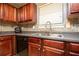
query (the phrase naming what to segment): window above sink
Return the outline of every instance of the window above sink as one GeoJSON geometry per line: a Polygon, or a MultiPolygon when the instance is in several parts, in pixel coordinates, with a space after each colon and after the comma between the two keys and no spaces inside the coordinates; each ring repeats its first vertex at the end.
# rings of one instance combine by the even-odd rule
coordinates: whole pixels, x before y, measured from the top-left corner
{"type": "Polygon", "coordinates": [[[66,18],[67,14],[67,4],[65,3],[52,3],[48,4],[45,4],[43,7],[41,4],[40,8],[38,5],[38,18],[37,23],[39,26],[39,28],[45,28],[46,22],[49,21],[52,23],[52,28],[55,27],[55,28],[58,27],[65,27],[66,23],[66,20],[67,16],[66,18]]]}

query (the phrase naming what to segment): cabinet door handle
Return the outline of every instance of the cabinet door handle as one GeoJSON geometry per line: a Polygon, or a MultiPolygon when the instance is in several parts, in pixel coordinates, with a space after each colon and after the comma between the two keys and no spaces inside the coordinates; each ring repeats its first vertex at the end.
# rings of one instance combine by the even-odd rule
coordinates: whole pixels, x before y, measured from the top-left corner
{"type": "Polygon", "coordinates": [[[4,40],[5,39],[0,39],[0,40],[4,40]]]}
{"type": "Polygon", "coordinates": [[[45,50],[46,49],[43,49],[43,53],[45,50]]]}
{"type": "Polygon", "coordinates": [[[1,41],[0,44],[1,45],[2,45],[1,41]]]}
{"type": "Polygon", "coordinates": [[[40,48],[37,49],[40,50],[40,48]]]}

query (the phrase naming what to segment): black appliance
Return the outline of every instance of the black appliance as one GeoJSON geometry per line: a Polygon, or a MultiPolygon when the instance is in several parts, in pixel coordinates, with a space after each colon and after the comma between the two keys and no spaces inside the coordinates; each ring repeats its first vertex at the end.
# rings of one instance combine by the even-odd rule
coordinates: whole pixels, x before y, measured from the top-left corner
{"type": "Polygon", "coordinates": [[[28,45],[28,41],[27,37],[23,36],[16,36],[16,47],[17,53],[18,53],[24,50],[25,49],[27,49],[28,45]]]}
{"type": "Polygon", "coordinates": [[[15,33],[21,33],[22,31],[21,27],[20,26],[16,26],[15,29],[15,33]]]}

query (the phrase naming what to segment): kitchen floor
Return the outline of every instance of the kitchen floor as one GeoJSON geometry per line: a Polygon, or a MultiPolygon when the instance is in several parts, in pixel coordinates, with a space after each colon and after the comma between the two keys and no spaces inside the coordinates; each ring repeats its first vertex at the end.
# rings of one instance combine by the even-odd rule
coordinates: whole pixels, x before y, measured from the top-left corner
{"type": "Polygon", "coordinates": [[[28,54],[27,53],[27,49],[24,49],[24,50],[20,52],[17,54],[15,55],[18,56],[27,56],[28,54]]]}

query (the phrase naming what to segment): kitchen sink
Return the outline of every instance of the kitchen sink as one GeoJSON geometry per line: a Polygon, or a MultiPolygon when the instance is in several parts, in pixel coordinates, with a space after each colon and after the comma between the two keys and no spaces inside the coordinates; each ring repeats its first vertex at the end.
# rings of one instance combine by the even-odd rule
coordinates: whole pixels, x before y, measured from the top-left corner
{"type": "Polygon", "coordinates": [[[64,35],[62,34],[50,34],[49,37],[61,38],[64,38],[64,35]]]}
{"type": "Polygon", "coordinates": [[[57,34],[45,33],[35,33],[31,35],[36,36],[48,37],[59,38],[64,38],[64,35],[62,34],[57,34]]]}

